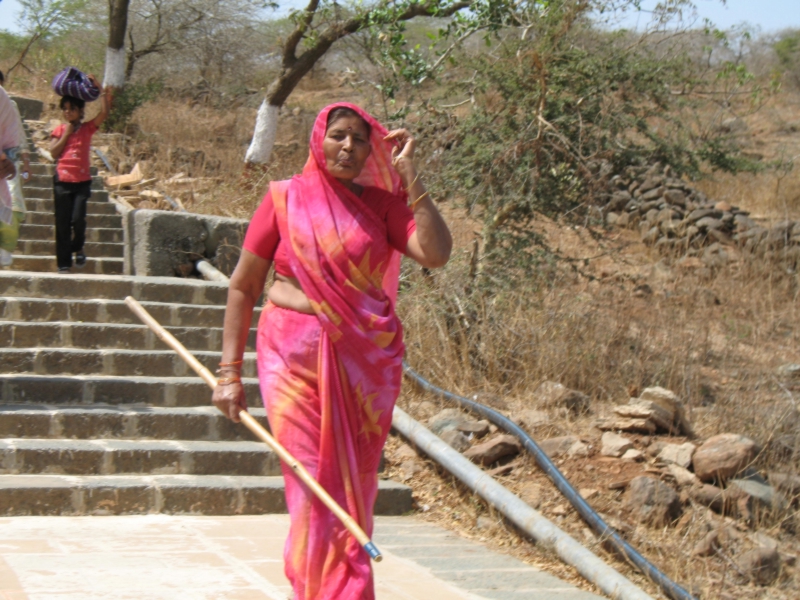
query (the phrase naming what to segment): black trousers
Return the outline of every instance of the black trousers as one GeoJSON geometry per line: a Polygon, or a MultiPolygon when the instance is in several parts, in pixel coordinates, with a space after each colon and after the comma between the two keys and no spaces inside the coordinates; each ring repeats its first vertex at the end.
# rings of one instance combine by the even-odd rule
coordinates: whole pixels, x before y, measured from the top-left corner
{"type": "Polygon", "coordinates": [[[68,182],[61,182],[54,178],[54,194],[55,234],[57,266],[60,268],[72,266],[72,254],[82,250],[85,242],[86,219],[87,203],[91,195],[91,181],[74,183],[68,182]]]}

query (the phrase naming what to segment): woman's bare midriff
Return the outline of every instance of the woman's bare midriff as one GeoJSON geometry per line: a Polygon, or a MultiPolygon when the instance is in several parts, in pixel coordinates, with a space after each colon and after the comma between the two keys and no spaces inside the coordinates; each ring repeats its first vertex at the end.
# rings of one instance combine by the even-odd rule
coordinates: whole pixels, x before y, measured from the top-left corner
{"type": "Polygon", "coordinates": [[[297,279],[276,274],[274,284],[268,289],[268,297],[271,302],[277,306],[288,309],[307,314],[315,314],[309,300],[303,291],[297,279]]]}

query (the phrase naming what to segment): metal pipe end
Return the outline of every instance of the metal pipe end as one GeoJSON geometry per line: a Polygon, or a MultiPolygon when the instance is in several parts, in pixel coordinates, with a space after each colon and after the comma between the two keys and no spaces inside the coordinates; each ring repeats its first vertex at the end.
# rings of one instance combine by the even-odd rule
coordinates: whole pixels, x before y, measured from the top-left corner
{"type": "Polygon", "coordinates": [[[380,552],[372,541],[368,541],[363,547],[370,557],[376,562],[381,562],[383,558],[380,552]]]}

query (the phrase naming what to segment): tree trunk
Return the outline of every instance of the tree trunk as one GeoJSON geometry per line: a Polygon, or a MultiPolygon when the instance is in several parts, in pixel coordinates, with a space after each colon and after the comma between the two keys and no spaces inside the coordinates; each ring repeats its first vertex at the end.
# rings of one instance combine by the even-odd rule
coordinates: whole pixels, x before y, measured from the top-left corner
{"type": "Polygon", "coordinates": [[[106,51],[106,57],[104,81],[104,85],[118,87],[123,87],[126,77],[126,55],[124,46],[127,23],[129,0],[109,0],[109,32],[108,45],[106,51]]]}
{"type": "Polygon", "coordinates": [[[245,157],[245,162],[249,164],[264,164],[268,162],[275,142],[279,117],[280,106],[271,104],[265,99],[262,103],[258,111],[254,134],[252,140],[245,157]]]}
{"type": "Polygon", "coordinates": [[[305,52],[300,58],[293,61],[290,67],[284,67],[282,73],[268,88],[266,97],[259,109],[253,137],[245,157],[245,164],[264,164],[269,161],[276,137],[280,108],[300,81],[327,51],[336,39],[323,38],[317,41],[316,45],[305,52]]]}

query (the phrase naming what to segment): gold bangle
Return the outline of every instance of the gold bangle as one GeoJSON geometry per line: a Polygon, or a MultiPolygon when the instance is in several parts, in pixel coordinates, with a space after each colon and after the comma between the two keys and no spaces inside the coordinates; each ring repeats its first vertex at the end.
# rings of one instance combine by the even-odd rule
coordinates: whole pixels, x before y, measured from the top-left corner
{"type": "Polygon", "coordinates": [[[237,368],[226,367],[224,368],[220,368],[216,370],[216,374],[220,374],[228,372],[232,372],[238,374],[240,374],[241,370],[237,368]]]}
{"type": "Polygon", "coordinates": [[[407,192],[411,191],[410,190],[420,177],[420,173],[418,172],[416,176],[412,182],[406,189],[405,191],[407,192]]]}
{"type": "Polygon", "coordinates": [[[243,359],[239,359],[241,360],[232,361],[227,363],[219,363],[220,368],[221,367],[228,367],[235,366],[243,364],[243,359]]]}
{"type": "Polygon", "coordinates": [[[409,205],[409,208],[413,211],[418,203],[430,193],[426,190],[424,193],[419,196],[416,200],[409,205]]]}
{"type": "Polygon", "coordinates": [[[241,383],[241,378],[239,377],[227,377],[225,378],[221,378],[217,380],[217,385],[220,385],[224,386],[229,385],[235,383],[241,383]]]}

